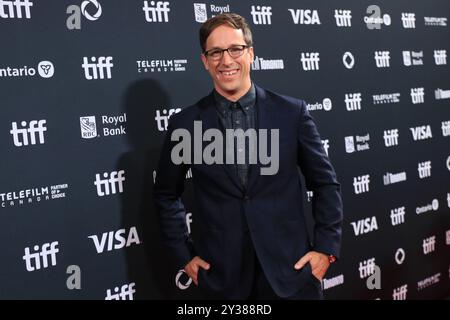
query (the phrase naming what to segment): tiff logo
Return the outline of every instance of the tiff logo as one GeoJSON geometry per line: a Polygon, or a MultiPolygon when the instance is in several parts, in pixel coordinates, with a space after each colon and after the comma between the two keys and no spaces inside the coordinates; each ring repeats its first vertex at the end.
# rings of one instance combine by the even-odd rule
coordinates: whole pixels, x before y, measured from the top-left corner
{"type": "Polygon", "coordinates": [[[33,145],[37,144],[36,137],[37,134],[39,138],[39,144],[44,144],[45,140],[44,139],[44,132],[48,130],[45,126],[47,120],[31,120],[27,128],[27,122],[23,120],[20,124],[22,128],[18,128],[16,122],[12,122],[12,128],[10,131],[13,137],[13,142],[16,147],[26,146],[30,144],[33,145]]]}
{"type": "Polygon", "coordinates": [[[407,292],[407,285],[403,285],[403,286],[396,288],[394,288],[392,298],[393,296],[393,300],[406,300],[407,292]]]}
{"type": "Polygon", "coordinates": [[[340,10],[335,10],[335,14],[334,16],[336,21],[336,25],[339,27],[351,27],[351,24],[352,14],[351,10],[346,10],[338,9],[340,10]]]}
{"type": "Polygon", "coordinates": [[[390,215],[392,227],[397,225],[402,224],[405,222],[405,208],[403,205],[402,207],[396,208],[391,210],[391,215],[390,215]]]}
{"type": "Polygon", "coordinates": [[[438,65],[446,65],[447,63],[446,59],[447,57],[446,50],[434,50],[434,54],[435,64],[438,65]]]}
{"type": "Polygon", "coordinates": [[[415,22],[416,18],[415,17],[415,13],[402,13],[402,18],[401,16],[403,27],[404,28],[415,28],[415,22]]]}
{"type": "Polygon", "coordinates": [[[155,1],[150,1],[150,5],[149,7],[148,1],[144,1],[144,5],[143,8],[142,8],[145,14],[145,18],[147,22],[169,22],[168,13],[170,12],[170,8],[169,7],[170,3],[165,1],[157,1],[155,5],[155,1]]]}
{"type": "Polygon", "coordinates": [[[364,175],[362,176],[354,177],[353,184],[354,188],[354,192],[355,194],[359,194],[367,192],[369,192],[370,175],[364,175]]]}
{"type": "Polygon", "coordinates": [[[379,69],[380,68],[390,67],[390,52],[388,51],[375,51],[374,59],[375,59],[376,65],[379,69]]]}
{"type": "Polygon", "coordinates": [[[449,136],[450,136],[450,121],[443,121],[442,124],[442,133],[444,137],[449,136]]]}
{"type": "Polygon", "coordinates": [[[168,126],[168,121],[169,119],[172,115],[181,111],[181,108],[172,108],[168,110],[164,109],[162,111],[162,116],[160,110],[156,110],[156,114],[155,118],[154,118],[157,123],[158,132],[159,131],[166,131],[168,126]]]}
{"type": "Polygon", "coordinates": [[[9,1],[5,0],[0,0],[0,18],[19,18],[19,19],[23,18],[23,9],[24,11],[26,20],[31,18],[31,12],[30,8],[33,6],[33,2],[26,0],[14,0],[9,1]]]}
{"type": "Polygon", "coordinates": [[[89,63],[87,57],[83,57],[83,62],[82,67],[84,70],[84,75],[87,80],[100,79],[105,79],[105,70],[106,72],[106,78],[111,80],[111,70],[114,65],[112,64],[113,57],[110,56],[106,57],[101,57],[97,58],[95,57],[91,57],[91,63],[89,63]]]}
{"type": "Polygon", "coordinates": [[[399,136],[398,129],[391,129],[389,130],[384,130],[384,135],[383,135],[385,146],[388,147],[394,146],[398,145],[398,138],[399,136]]]}
{"type": "Polygon", "coordinates": [[[372,258],[359,262],[359,275],[361,279],[365,278],[369,276],[375,272],[375,258],[372,258]]]}
{"type": "Polygon", "coordinates": [[[431,176],[431,161],[426,161],[424,162],[418,163],[418,168],[419,178],[423,179],[431,176]]]}
{"type": "Polygon", "coordinates": [[[317,52],[306,53],[302,52],[301,55],[302,68],[306,71],[315,70],[319,70],[319,63],[320,59],[319,57],[319,53],[317,52]]]}
{"type": "Polygon", "coordinates": [[[411,99],[413,104],[417,104],[424,103],[424,88],[422,87],[418,87],[420,88],[411,88],[410,95],[411,95],[411,99]]]}
{"type": "Polygon", "coordinates": [[[423,239],[423,245],[422,243],[423,252],[424,254],[428,254],[434,251],[435,251],[435,246],[436,238],[435,236],[431,236],[431,237],[423,239]]]}
{"type": "Polygon", "coordinates": [[[361,93],[348,93],[350,94],[345,94],[345,102],[347,111],[350,111],[361,110],[361,103],[362,99],[361,97],[361,93]]]}
{"type": "Polygon", "coordinates": [[[122,285],[119,293],[119,287],[115,287],[114,290],[114,294],[112,294],[111,289],[107,289],[105,300],[133,300],[133,296],[135,292],[136,292],[134,288],[135,284],[134,282],[128,284],[122,285]]]}
{"type": "Polygon", "coordinates": [[[26,268],[29,272],[43,268],[48,268],[48,256],[50,256],[52,266],[56,266],[56,255],[59,251],[58,247],[58,241],[55,241],[51,243],[46,243],[41,246],[41,249],[38,244],[33,247],[34,252],[30,254],[30,247],[27,247],[24,249],[25,253],[22,260],[25,260],[26,268]],[[42,258],[42,266],[41,263],[41,256],[42,258]]]}
{"type": "Polygon", "coordinates": [[[252,4],[251,9],[251,14],[253,19],[253,23],[256,25],[260,25],[261,24],[266,25],[266,24],[270,25],[271,23],[271,18],[272,14],[271,12],[272,8],[269,6],[256,6],[256,9],[252,4]]]}
{"type": "Polygon", "coordinates": [[[116,194],[116,183],[118,186],[119,193],[123,193],[123,181],[125,181],[124,170],[118,171],[113,171],[109,174],[106,172],[103,173],[104,180],[100,178],[100,174],[96,173],[96,179],[94,183],[97,188],[97,196],[103,196],[112,194],[116,194]]]}

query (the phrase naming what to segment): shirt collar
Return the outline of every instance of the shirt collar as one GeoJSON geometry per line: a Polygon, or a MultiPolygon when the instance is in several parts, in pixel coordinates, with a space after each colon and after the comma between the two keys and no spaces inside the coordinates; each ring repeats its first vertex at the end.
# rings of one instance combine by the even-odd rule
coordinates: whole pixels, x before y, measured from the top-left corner
{"type": "MultiPolygon", "coordinates": [[[[255,105],[256,99],[256,92],[254,84],[252,82],[251,86],[248,92],[237,101],[242,108],[242,109],[245,114],[247,110],[255,105]]],[[[220,95],[214,88],[214,96],[216,104],[216,106],[220,112],[224,114],[230,110],[230,104],[233,102],[220,95]]]]}

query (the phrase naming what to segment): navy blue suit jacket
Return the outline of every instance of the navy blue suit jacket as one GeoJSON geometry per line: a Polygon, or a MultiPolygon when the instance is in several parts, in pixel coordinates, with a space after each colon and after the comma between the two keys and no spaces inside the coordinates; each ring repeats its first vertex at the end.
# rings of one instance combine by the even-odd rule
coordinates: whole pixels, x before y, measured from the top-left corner
{"type": "Polygon", "coordinates": [[[204,131],[210,128],[220,128],[213,94],[208,95],[195,104],[170,117],[167,135],[162,150],[154,190],[154,199],[160,219],[163,238],[177,259],[179,266],[184,267],[196,254],[211,264],[210,271],[199,270],[199,285],[220,297],[243,299],[248,292],[253,270],[245,264],[248,260],[245,242],[250,240],[268,280],[275,292],[282,297],[287,297],[297,292],[309,281],[314,281],[309,264],[299,272],[294,269],[294,264],[307,252],[311,250],[339,256],[341,240],[342,206],[340,187],[333,168],[325,152],[318,132],[304,101],[280,95],[256,86],[257,125],[259,129],[279,129],[279,172],[274,175],[260,175],[261,164],[250,165],[248,185],[245,190],[240,183],[234,165],[220,164],[185,164],[175,165],[171,160],[171,148],[178,143],[170,140],[172,132],[178,128],[185,128],[194,136],[193,130],[194,122],[200,120],[204,131]],[[182,193],[186,172],[191,167],[197,212],[193,212],[194,223],[200,232],[195,243],[190,240],[185,221],[185,209],[180,197],[182,193]],[[314,239],[309,239],[303,209],[303,196],[298,168],[303,172],[308,190],[313,190],[314,239]]]}

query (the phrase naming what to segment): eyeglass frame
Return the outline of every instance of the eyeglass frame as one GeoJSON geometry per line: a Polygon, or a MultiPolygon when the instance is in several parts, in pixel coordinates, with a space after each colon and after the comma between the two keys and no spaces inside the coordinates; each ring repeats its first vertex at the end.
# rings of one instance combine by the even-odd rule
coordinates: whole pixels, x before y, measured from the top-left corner
{"type": "Polygon", "coordinates": [[[213,48],[209,50],[203,52],[203,55],[207,58],[217,61],[223,58],[223,55],[226,50],[230,56],[231,57],[234,59],[241,57],[246,49],[250,48],[252,46],[246,45],[233,45],[225,49],[215,48],[213,48]],[[233,48],[234,47],[242,47],[242,54],[238,55],[240,56],[233,57],[230,52],[229,49],[233,48]],[[209,52],[215,50],[216,50],[221,52],[220,57],[216,58],[211,58],[213,57],[209,56],[209,52]]]}

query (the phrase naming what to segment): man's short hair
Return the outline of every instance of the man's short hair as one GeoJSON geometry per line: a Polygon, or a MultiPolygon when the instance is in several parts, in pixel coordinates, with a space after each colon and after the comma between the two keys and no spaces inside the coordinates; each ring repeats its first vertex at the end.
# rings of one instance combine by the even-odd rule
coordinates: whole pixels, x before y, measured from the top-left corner
{"type": "Polygon", "coordinates": [[[206,49],[206,43],[207,39],[214,29],[222,25],[227,25],[235,29],[241,29],[243,32],[245,42],[247,46],[253,46],[252,33],[248,24],[245,18],[237,14],[233,13],[224,13],[211,18],[204,22],[201,27],[199,31],[199,35],[200,45],[203,53],[206,49]]]}

